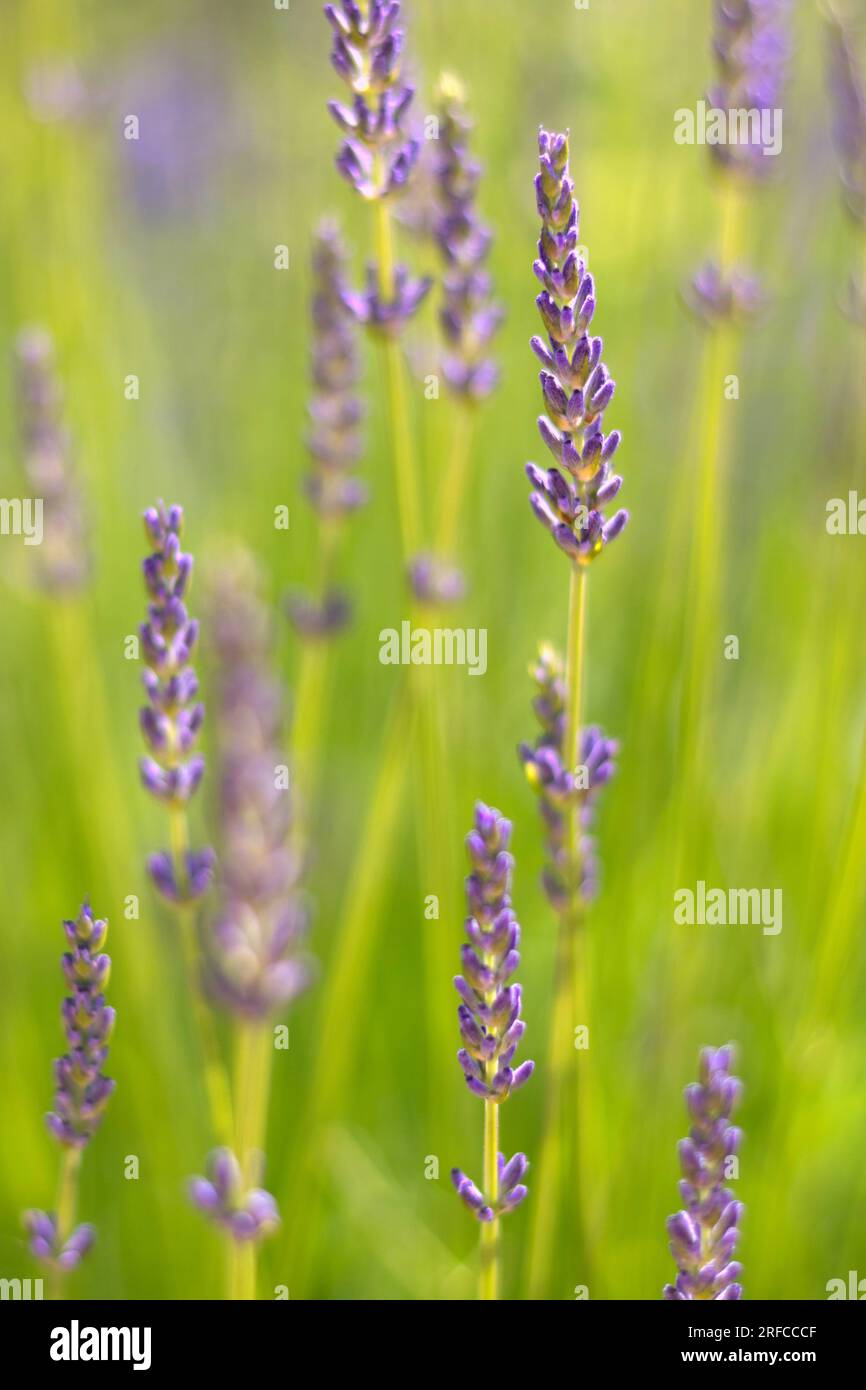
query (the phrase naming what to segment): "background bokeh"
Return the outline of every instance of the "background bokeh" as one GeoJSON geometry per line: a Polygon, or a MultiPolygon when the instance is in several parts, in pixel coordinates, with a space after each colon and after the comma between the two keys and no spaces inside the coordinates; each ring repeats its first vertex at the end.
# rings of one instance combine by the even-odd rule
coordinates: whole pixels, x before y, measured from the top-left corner
{"type": "MultiPolygon", "coordinates": [[[[378,363],[365,347],[370,503],[351,523],[343,568],[356,600],[356,624],[335,647],[308,878],[319,979],[290,1015],[291,1049],[278,1055],[268,1137],[268,1179],[285,1221],[262,1255],[261,1293],[285,1283],[295,1298],[471,1297],[477,1230],[447,1182],[452,1163],[480,1174],[481,1116],[441,1038],[461,936],[462,841],[478,796],[513,818],[528,1056],[546,1056],[556,928],[539,885],[542,835],[515,746],[533,733],[527,665],[541,639],[564,640],[568,567],[530,516],[523,464],[538,455],[534,285],[536,127],[572,128],[572,165],[600,300],[596,322],[618,390],[607,420],[625,434],[619,457],[631,526],[590,576],[586,713],[622,741],[619,776],[604,793],[598,825],[604,884],[588,928],[593,1111],[582,1183],[596,1236],[589,1251],[559,1222],[547,1296],[656,1299],[672,1271],[663,1221],[678,1206],[676,1141],[684,1131],[682,1095],[704,1043],[740,1043],[744,1284],[748,1298],[825,1298],[827,1280],[866,1269],[866,1109],[863,914],[864,539],[826,535],[825,503],[859,484],[866,440],[863,332],[839,313],[845,278],[864,250],[837,190],[819,8],[798,2],[778,177],[749,200],[745,251],[769,290],[769,309],[745,330],[718,537],[723,573],[705,756],[689,781],[685,883],[783,889],[784,930],[674,926],[671,828],[680,782],[678,743],[698,396],[707,330],[682,307],[681,286],[718,243],[719,202],[706,151],[673,143],[673,110],[696,102],[710,81],[709,5],[689,0],[534,0],[407,0],[408,43],[423,115],[443,66],[466,79],[485,173],[481,209],[497,234],[491,265],[508,317],[498,342],[504,380],[479,421],[463,535],[469,595],[455,621],[489,630],[489,669],[482,680],[442,670],[435,685],[446,716],[450,882],[425,882],[414,829],[426,795],[414,738],[406,737],[408,787],[375,877],[346,1007],[323,1021],[375,800],[384,731],[401,673],[378,662],[378,631],[408,618],[378,363]],[[739,661],[723,659],[724,635],[739,636],[739,661]],[[424,897],[437,893],[441,920],[424,920],[424,897]]],[[[59,1032],[61,924],[86,894],[111,924],[115,1099],[84,1164],[80,1215],[99,1226],[99,1243],[73,1282],[81,1297],[215,1298],[221,1290],[219,1237],[186,1202],[183,1183],[212,1147],[175,927],[145,880],[143,857],[166,838],[161,810],[138,787],[139,669],[122,646],[142,618],[140,512],[158,496],[183,503],[200,579],[234,537],[258,553],[274,601],[314,572],[316,533],[300,488],[308,379],[309,236],[323,211],[340,215],[359,276],[372,234],[364,207],[335,173],[328,29],[314,0],[292,0],[290,10],[218,0],[121,5],[99,0],[5,0],[0,68],[0,431],[2,496],[24,495],[10,355],[20,328],[37,322],[54,334],[96,563],[93,582],[79,604],[41,595],[20,540],[2,538],[2,658],[0,662],[0,1054],[4,1059],[0,1161],[0,1274],[34,1273],[19,1227],[23,1207],[52,1207],[58,1155],[43,1126],[59,1032]],[[126,114],[140,116],[140,142],[121,138],[126,114]],[[291,507],[290,531],[274,530],[274,506],[291,507]],[[276,244],[290,247],[290,270],[273,269],[276,244]],[[140,896],[140,920],[123,918],[126,895],[140,896]],[[124,1158],[140,1157],[140,1180],[124,1180],[124,1158]],[[124,399],[127,374],[140,376],[140,400],[124,399]]],[[[426,401],[420,379],[436,350],[435,295],[411,332],[414,413],[430,500],[445,465],[453,420],[449,400],[426,401]]],[[[505,1146],[537,1154],[542,1116],[543,1068],[503,1115],[505,1146]]],[[[527,1205],[505,1223],[505,1293],[522,1294],[535,1174],[527,1205]]],[[[299,641],[280,618],[278,660],[289,690],[298,672],[299,641]]],[[[405,230],[400,251],[417,267],[437,264],[427,243],[405,230]]],[[[213,777],[193,813],[198,843],[213,824],[213,777]]]]}

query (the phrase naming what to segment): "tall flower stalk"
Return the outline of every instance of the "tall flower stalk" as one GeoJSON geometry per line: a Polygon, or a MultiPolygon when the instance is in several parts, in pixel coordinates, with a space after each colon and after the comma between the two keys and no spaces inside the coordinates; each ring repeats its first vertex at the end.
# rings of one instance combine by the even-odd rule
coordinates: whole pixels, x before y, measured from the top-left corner
{"type": "Polygon", "coordinates": [[[149,856],[147,867],[156,889],[177,914],[192,1000],[203,1050],[206,1086],[215,1133],[222,1139],[231,1133],[231,1111],[229,1090],[212,1019],[202,997],[200,982],[201,963],[195,918],[196,907],[209,886],[215,862],[212,849],[191,850],[187,808],[204,774],[204,757],[195,750],[204,717],[204,706],[197,700],[198,680],[191,661],[198,637],[198,622],[189,617],[185,603],[192,576],[193,557],[181,550],[182,508],[160,503],[144,512],[145,534],[152,548],[142,567],[149,602],[147,620],[139,630],[144,669],[143,682],[149,703],[140,711],[140,727],[149,752],[140,762],[141,779],[145,789],[166,807],[171,848],[149,856]]]}
{"type": "MultiPolygon", "coordinates": [[[[610,464],[620,442],[620,432],[603,433],[604,415],[616,388],[602,359],[603,341],[589,332],[597,306],[594,280],[578,253],[579,213],[569,169],[568,135],[539,131],[539,169],[535,183],[541,233],[533,269],[542,286],[536,302],[545,332],[530,343],[542,366],[540,376],[545,412],[538,420],[539,432],[555,463],[545,470],[530,462],[525,470],[534,488],[529,500],[537,517],[569,562],[569,596],[566,665],[558,739],[564,774],[573,778],[581,757],[588,567],[623,530],[629,516],[625,509],[609,510],[623,483],[610,464]]],[[[569,1015],[584,1024],[588,1003],[583,955],[584,879],[580,798],[573,795],[564,797],[557,855],[559,940],[548,1086],[555,1087],[565,1072],[570,1040],[569,1015]]],[[[547,1252],[563,1165],[560,1158],[556,1172],[542,1182],[543,1203],[536,1212],[533,1277],[540,1280],[548,1268],[547,1252]]]]}
{"type": "Polygon", "coordinates": [[[477,200],[482,168],[470,153],[471,122],[462,83],[453,74],[442,74],[435,94],[438,125],[434,170],[438,205],[434,231],[444,268],[439,322],[445,346],[442,362],[443,377],[456,405],[454,434],[441,493],[435,547],[444,562],[451,559],[456,542],[460,512],[471,466],[477,407],[494,391],[499,379],[498,365],[491,354],[491,342],[503,319],[502,307],[493,299],[492,278],[487,267],[493,235],[477,214],[477,200]]]}
{"type": "Polygon", "coordinates": [[[535,1064],[531,1061],[511,1066],[526,1026],[521,1019],[521,986],[509,983],[519,964],[519,926],[512,911],[510,894],[513,859],[508,850],[512,825],[497,811],[480,802],[475,807],[474,826],[466,840],[472,871],[465,883],[469,915],[466,922],[467,943],[462,948],[463,973],[453,981],[461,1000],[458,1013],[462,1046],[457,1055],[469,1090],[484,1102],[483,1187],[479,1188],[457,1167],[450,1174],[459,1196],[482,1224],[480,1298],[493,1301],[499,1297],[499,1218],[523,1201],[528,1191],[522,1180],[529,1166],[525,1154],[517,1153],[507,1163],[500,1151],[500,1106],[529,1079],[535,1064]]]}
{"type": "Polygon", "coordinates": [[[194,1179],[191,1190],[195,1203],[228,1231],[230,1298],[255,1298],[257,1247],[280,1223],[276,1203],[262,1188],[264,1144],[274,1046],[272,1022],[308,985],[311,971],[303,946],[308,913],[299,889],[301,862],[292,835],[292,806],[287,765],[281,748],[283,691],[269,670],[273,638],[271,618],[261,596],[259,575],[250,556],[242,552],[223,559],[210,592],[209,629],[216,658],[216,723],[219,769],[220,868],[218,882],[219,907],[208,929],[205,975],[209,996],[234,1018],[237,1044],[234,1084],[234,1151],[224,1146],[209,1157],[207,1178],[194,1179]]]}
{"type": "Polygon", "coordinates": [[[367,490],[355,472],[363,449],[361,429],[363,406],[356,390],[360,371],[356,326],[342,298],[346,292],[346,251],[335,223],[323,219],[314,236],[311,264],[313,287],[311,311],[313,339],[311,373],[310,426],[306,440],[311,465],[305,479],[305,491],[318,520],[318,572],[313,593],[292,592],[288,600],[289,615],[304,644],[298,686],[293,743],[302,788],[308,804],[312,798],[312,780],[320,730],[323,725],[331,638],[348,624],[351,611],[350,599],[335,583],[339,555],[347,517],[365,503],[367,490]]]}
{"type": "Polygon", "coordinates": [[[736,372],[740,348],[740,324],[761,306],[763,296],[759,281],[741,265],[748,192],[771,177],[776,165],[767,145],[765,115],[773,115],[780,97],[787,55],[787,0],[715,0],[712,48],[717,77],[707,97],[711,106],[732,113],[742,109],[760,113],[747,142],[709,145],[721,201],[721,219],[718,255],[694,275],[688,297],[708,327],[699,398],[694,523],[689,529],[691,544],[686,642],[687,654],[680,723],[683,797],[677,826],[677,883],[681,870],[683,821],[693,797],[686,784],[692,776],[702,744],[702,720],[708,694],[713,645],[721,640],[719,616],[721,586],[720,539],[725,533],[725,489],[730,437],[730,413],[725,407],[725,378],[736,372]]]}
{"type": "Polygon", "coordinates": [[[679,1143],[679,1156],[683,1177],[679,1188],[685,1207],[667,1220],[670,1249],[678,1270],[675,1283],[664,1288],[664,1298],[671,1301],[739,1300],[742,1296],[741,1266],[733,1257],[739,1238],[738,1228],[743,1208],[725,1184],[729,1180],[742,1135],[730,1120],[740,1095],[741,1083],[732,1075],[733,1049],[730,1045],[718,1049],[706,1048],[701,1052],[698,1082],[685,1088],[685,1098],[691,1124],[690,1135],[679,1143]]]}
{"type": "Polygon", "coordinates": [[[403,35],[400,0],[340,0],[323,8],[334,32],[330,61],[350,91],[349,102],[330,101],[329,110],[345,138],[336,160],[338,170],[374,211],[376,260],[369,265],[365,290],[345,294],[345,302],[357,319],[369,327],[381,342],[387,382],[397,498],[405,564],[409,565],[421,548],[422,512],[399,336],[430,289],[430,278],[416,280],[394,259],[392,201],[406,186],[419,153],[419,142],[407,134],[408,115],[415,90],[402,78],[403,35]]]}
{"type": "Polygon", "coordinates": [[[62,958],[62,971],[70,992],[63,1002],[62,1017],[69,1050],[55,1063],[56,1090],[53,1109],[46,1117],[47,1128],[62,1150],[56,1209],[52,1213],[33,1209],[23,1215],[31,1252],[50,1273],[53,1295],[59,1296],[63,1276],[78,1265],[93,1245],[96,1230],[88,1224],[76,1226],[78,1183],[83,1152],[98,1128],[116,1084],[103,1073],[116,1014],[103,998],[112,962],[103,950],[108,928],[107,921],[95,918],[86,900],[76,919],[63,922],[69,948],[62,958]]]}

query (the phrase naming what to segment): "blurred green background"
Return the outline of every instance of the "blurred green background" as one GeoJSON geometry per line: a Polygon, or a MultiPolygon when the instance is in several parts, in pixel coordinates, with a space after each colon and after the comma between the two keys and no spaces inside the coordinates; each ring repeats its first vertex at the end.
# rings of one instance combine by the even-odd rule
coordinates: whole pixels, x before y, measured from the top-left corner
{"type": "MultiPolygon", "coordinates": [[[[717,543],[723,563],[719,631],[708,635],[707,753],[689,780],[685,883],[783,889],[784,930],[674,926],[672,812],[678,803],[679,704],[687,634],[695,420],[707,331],[683,309],[681,287],[718,244],[719,202],[706,151],[673,143],[673,110],[695,104],[710,82],[709,5],[689,0],[543,0],[407,0],[408,51],[423,116],[442,67],[466,79],[483,164],[482,212],[496,233],[491,267],[508,317],[497,343],[504,379],[480,419],[462,536],[470,593],[453,622],[489,629],[488,674],[477,680],[456,667],[435,673],[447,724],[449,882],[428,883],[419,871],[414,814],[426,795],[415,740],[404,746],[410,786],[384,853],[360,960],[350,959],[351,1006],[322,1028],[376,789],[385,725],[402,673],[378,662],[378,631],[408,618],[378,361],[365,345],[370,505],[350,523],[343,570],[356,598],[356,624],[335,646],[308,873],[319,980],[290,1014],[291,1048],[276,1059],[266,1177],[283,1210],[283,1229],[263,1248],[260,1296],[286,1284],[292,1297],[429,1298],[473,1296],[477,1230],[447,1181],[453,1163],[481,1177],[481,1111],[456,1066],[453,987],[462,930],[462,840],[479,796],[513,818],[527,1041],[537,1077],[503,1112],[503,1145],[538,1155],[556,928],[538,882],[543,856],[537,809],[514,750],[534,732],[527,665],[541,639],[564,643],[568,567],[529,514],[524,461],[539,458],[534,289],[536,127],[571,128],[573,169],[600,303],[595,322],[618,390],[606,420],[625,434],[619,457],[631,526],[590,577],[586,717],[621,739],[620,774],[602,797],[598,826],[604,885],[588,925],[593,1109],[586,1170],[566,1175],[593,1214],[592,1249],[559,1220],[546,1296],[656,1299],[673,1272],[663,1221],[678,1206],[676,1146],[701,1044],[738,1041],[745,1136],[737,1193],[747,1205],[741,1253],[747,1298],[824,1298],[828,1279],[866,1272],[866,1033],[862,881],[866,870],[861,758],[865,715],[863,538],[826,535],[825,503],[858,485],[866,443],[864,334],[838,311],[846,275],[864,251],[837,192],[818,8],[796,4],[779,176],[749,200],[745,250],[772,298],[742,342],[717,543]],[[739,661],[723,659],[724,635],[739,636],[739,661]],[[441,920],[424,920],[424,897],[437,893],[441,920]]],[[[219,1237],[186,1202],[184,1183],[212,1146],[175,926],[145,880],[143,857],[165,842],[164,817],[137,784],[139,671],[122,647],[142,619],[140,512],[159,495],[186,507],[186,543],[205,570],[232,536],[258,553],[274,600],[316,570],[316,529],[300,489],[308,382],[310,233],[323,211],[340,215],[359,277],[372,235],[366,211],[332,168],[338,137],[324,104],[340,87],[328,63],[329,31],[315,0],[270,4],[5,0],[0,58],[0,293],[2,496],[24,496],[11,364],[17,332],[35,322],[54,334],[78,470],[91,519],[95,577],[80,603],[42,596],[19,539],[2,538],[0,1051],[5,1059],[0,1156],[0,1274],[35,1273],[20,1232],[20,1210],[53,1205],[58,1155],[43,1126],[60,1032],[62,922],[86,894],[111,923],[114,1102],[84,1161],[80,1217],[97,1223],[99,1243],[69,1287],[79,1297],[216,1298],[222,1287],[219,1237]],[[140,116],[140,142],[121,138],[126,114],[140,116]],[[273,529],[278,504],[292,508],[289,532],[273,529]],[[290,270],[274,270],[275,245],[290,247],[290,270]],[[123,918],[126,895],[140,896],[140,920],[123,918]],[[124,1180],[125,1156],[140,1157],[140,1179],[124,1180]],[[128,374],[140,376],[140,400],[123,397],[128,374]]],[[[436,349],[435,294],[410,333],[415,418],[430,500],[447,461],[453,405],[424,399],[422,376],[436,349]]],[[[505,1294],[523,1295],[537,1167],[526,1206],[505,1222],[505,1294]]],[[[278,662],[290,690],[300,663],[299,641],[281,619],[278,662]]],[[[197,844],[213,825],[213,776],[192,811],[197,844]]],[[[400,253],[417,268],[437,263],[427,244],[404,231],[400,253]]]]}

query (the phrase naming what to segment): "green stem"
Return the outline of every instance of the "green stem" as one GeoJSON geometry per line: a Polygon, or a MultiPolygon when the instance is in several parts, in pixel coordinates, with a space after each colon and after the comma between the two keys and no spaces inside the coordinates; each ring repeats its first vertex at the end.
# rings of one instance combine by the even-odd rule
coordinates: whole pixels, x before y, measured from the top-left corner
{"type": "MultiPolygon", "coordinates": [[[[205,1085],[212,1125],[219,1144],[229,1144],[232,1131],[232,1108],[230,1087],[221,1055],[213,1017],[202,996],[200,976],[199,950],[195,925],[195,911],[192,904],[180,903],[177,909],[182,949],[194,1019],[201,1046],[205,1085]]],[[[185,890],[187,880],[186,861],[189,845],[188,828],[185,807],[171,807],[170,816],[170,837],[176,877],[182,895],[185,890]]]]}
{"type": "MultiPolygon", "coordinates": [[[[583,930],[583,914],[579,899],[580,879],[579,845],[580,837],[579,808],[571,804],[566,814],[566,843],[570,847],[571,905],[561,916],[558,931],[552,1024],[549,1038],[544,1126],[539,1161],[539,1179],[531,1229],[528,1283],[530,1298],[541,1298],[544,1283],[549,1278],[553,1240],[571,1127],[562,1103],[572,1059],[572,1045],[576,1006],[588,1009],[588,998],[582,957],[577,950],[579,933],[583,930]]],[[[566,675],[568,705],[564,746],[566,766],[573,771],[580,761],[587,604],[587,569],[574,564],[570,575],[566,675]]],[[[584,1133],[585,1120],[582,1086],[578,1088],[579,1132],[584,1133]]],[[[587,1176],[585,1172],[577,1175],[579,1193],[587,1176]]]]}
{"type": "MultiPolygon", "coordinates": [[[[67,1146],[62,1150],[56,1208],[58,1249],[62,1247],[72,1234],[75,1226],[79,1176],[83,1151],[80,1147],[67,1146]]],[[[52,1271],[50,1292],[52,1299],[58,1299],[61,1294],[63,1271],[57,1268],[52,1271]]]]}
{"type": "Polygon", "coordinates": [[[329,962],[326,992],[322,1001],[317,1036],[328,1039],[328,1046],[317,1050],[303,1132],[306,1136],[293,1191],[307,1184],[305,1204],[296,1212],[293,1284],[303,1289],[310,1254],[310,1236],[321,1191],[315,1180],[321,1131],[334,1112],[335,1102],[343,1090],[358,1041],[350,1020],[357,1018],[367,982],[371,954],[382,919],[381,907],[393,858],[398,818],[408,772],[406,751],[411,733],[408,683],[401,688],[389,717],[380,765],[345,891],[342,925],[329,962]]]}
{"type": "MultiPolygon", "coordinates": [[[[397,339],[386,334],[382,341],[389,407],[389,415],[397,497],[404,560],[408,561],[418,553],[421,535],[421,513],[402,352],[397,339]]],[[[390,212],[385,198],[376,202],[376,249],[379,274],[379,289],[383,299],[391,299],[394,293],[394,269],[393,238],[390,212]]]]}
{"type": "MultiPolygon", "coordinates": [[[[264,1145],[273,1055],[273,1039],[267,1026],[258,1021],[244,1021],[238,1029],[236,1064],[236,1128],[235,1149],[241,1168],[243,1192],[259,1186],[262,1180],[262,1153],[264,1145]]],[[[249,1301],[256,1298],[257,1244],[256,1240],[230,1241],[230,1283],[234,1285],[234,1299],[249,1301]]]]}
{"type": "MultiPolygon", "coordinates": [[[[483,1153],[484,1195],[496,1211],[499,1195],[498,1161],[499,1145],[499,1102],[484,1100],[484,1140],[483,1153]]],[[[499,1218],[495,1215],[492,1221],[482,1223],[481,1240],[480,1300],[485,1301],[497,1300],[499,1296],[499,1218]]]]}

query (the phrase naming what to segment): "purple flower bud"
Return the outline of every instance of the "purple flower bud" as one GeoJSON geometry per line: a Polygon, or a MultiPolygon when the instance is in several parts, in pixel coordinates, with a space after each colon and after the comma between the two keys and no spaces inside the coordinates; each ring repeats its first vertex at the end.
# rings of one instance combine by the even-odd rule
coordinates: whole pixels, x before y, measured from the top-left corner
{"type": "Polygon", "coordinates": [[[259,1188],[245,1190],[240,1166],[234,1154],[226,1148],[211,1151],[207,1160],[207,1178],[197,1177],[188,1182],[188,1194],[193,1205],[200,1211],[226,1230],[236,1241],[257,1241],[273,1233],[281,1223],[277,1204],[272,1195],[259,1188]]]}

